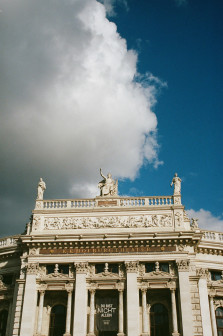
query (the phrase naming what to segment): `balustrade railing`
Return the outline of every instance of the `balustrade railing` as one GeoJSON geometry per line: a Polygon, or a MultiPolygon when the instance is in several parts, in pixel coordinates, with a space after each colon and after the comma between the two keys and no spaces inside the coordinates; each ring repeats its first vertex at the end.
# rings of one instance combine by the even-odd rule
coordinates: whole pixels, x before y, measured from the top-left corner
{"type": "Polygon", "coordinates": [[[104,206],[110,206],[115,207],[113,206],[124,207],[135,207],[158,206],[168,206],[173,204],[174,202],[173,196],[154,196],[152,197],[122,197],[116,198],[114,197],[110,199],[103,198],[87,199],[62,200],[45,200],[36,202],[36,209],[64,209],[85,208],[92,208],[104,206]]]}
{"type": "Polygon", "coordinates": [[[18,237],[13,236],[9,236],[11,237],[0,238],[0,248],[9,247],[15,245],[15,246],[17,245],[18,237]]]}
{"type": "Polygon", "coordinates": [[[223,233],[212,231],[203,231],[203,235],[202,240],[214,241],[219,242],[223,242],[223,233]]]}

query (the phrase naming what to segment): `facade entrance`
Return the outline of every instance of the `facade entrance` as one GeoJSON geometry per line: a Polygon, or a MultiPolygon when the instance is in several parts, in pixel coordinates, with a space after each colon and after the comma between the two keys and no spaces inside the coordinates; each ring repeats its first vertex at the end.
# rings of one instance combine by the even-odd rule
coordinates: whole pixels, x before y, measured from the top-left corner
{"type": "Polygon", "coordinates": [[[216,318],[217,326],[218,336],[223,336],[223,308],[221,307],[220,307],[216,309],[216,318]]]}
{"type": "Polygon", "coordinates": [[[63,336],[65,332],[66,316],[66,310],[65,306],[61,305],[56,305],[52,308],[51,312],[50,321],[49,336],[63,336]]]}
{"type": "Polygon", "coordinates": [[[154,304],[151,308],[150,312],[151,326],[151,336],[169,336],[169,327],[168,312],[164,305],[162,304],[154,304]]]}

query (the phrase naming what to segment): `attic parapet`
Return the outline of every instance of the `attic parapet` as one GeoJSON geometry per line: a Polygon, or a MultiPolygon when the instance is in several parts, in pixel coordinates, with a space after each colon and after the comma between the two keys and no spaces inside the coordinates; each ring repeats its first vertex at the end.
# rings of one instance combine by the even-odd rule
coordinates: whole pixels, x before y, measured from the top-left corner
{"type": "Polygon", "coordinates": [[[35,206],[35,210],[46,210],[65,209],[69,210],[82,209],[88,209],[108,207],[115,207],[113,208],[119,207],[123,208],[150,207],[157,207],[177,205],[181,205],[181,197],[177,196],[150,196],[146,197],[99,197],[88,199],[68,199],[46,200],[37,200],[35,206]]]}

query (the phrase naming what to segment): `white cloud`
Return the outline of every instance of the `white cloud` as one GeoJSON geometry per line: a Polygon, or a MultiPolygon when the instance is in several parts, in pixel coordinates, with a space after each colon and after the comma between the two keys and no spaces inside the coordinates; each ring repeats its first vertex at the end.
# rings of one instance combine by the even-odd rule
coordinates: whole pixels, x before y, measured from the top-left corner
{"type": "Polygon", "coordinates": [[[222,231],[223,229],[223,218],[219,217],[215,217],[211,212],[203,209],[201,209],[198,211],[196,211],[192,209],[188,210],[187,211],[187,212],[190,218],[195,218],[199,219],[198,223],[200,228],[202,229],[206,229],[216,231],[222,231]]]}
{"type": "MultiPolygon", "coordinates": [[[[1,0],[0,40],[3,49],[0,55],[1,78],[0,89],[1,96],[0,101],[1,120],[0,131],[0,145],[2,166],[0,183],[6,197],[17,203],[23,193],[27,197],[24,203],[28,200],[29,191],[37,182],[41,175],[47,183],[51,181],[51,194],[58,198],[71,191],[71,197],[77,197],[85,192],[85,196],[90,196],[93,184],[97,184],[100,166],[105,174],[110,170],[115,177],[134,179],[143,163],[149,162],[156,166],[160,163],[157,155],[158,147],[156,138],[157,120],[152,108],[156,101],[156,89],[160,84],[152,77],[142,80],[137,72],[137,53],[132,50],[127,50],[126,41],[118,34],[116,25],[107,19],[104,5],[94,0],[70,0],[66,1],[56,0],[17,0],[13,1],[1,0]],[[82,184],[82,191],[77,187],[82,184]]],[[[6,213],[11,209],[3,209],[6,213]]]]}

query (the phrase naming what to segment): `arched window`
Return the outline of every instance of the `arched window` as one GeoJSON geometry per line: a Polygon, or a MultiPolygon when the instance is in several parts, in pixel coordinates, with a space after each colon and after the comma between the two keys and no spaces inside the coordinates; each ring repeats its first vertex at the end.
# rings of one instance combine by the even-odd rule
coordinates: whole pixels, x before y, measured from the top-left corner
{"type": "Polygon", "coordinates": [[[217,326],[218,336],[223,336],[223,308],[221,307],[220,307],[216,309],[216,318],[217,326]]]}
{"type": "Polygon", "coordinates": [[[151,336],[169,336],[169,327],[168,312],[164,305],[162,304],[154,304],[151,308],[150,312],[151,328],[151,336]]]}
{"type": "Polygon", "coordinates": [[[63,336],[65,332],[66,318],[66,307],[62,305],[56,305],[52,308],[51,312],[50,321],[49,336],[63,336]]]}
{"type": "Polygon", "coordinates": [[[7,320],[8,316],[8,312],[7,310],[3,310],[1,311],[0,312],[0,336],[5,336],[6,332],[7,320]]]}

